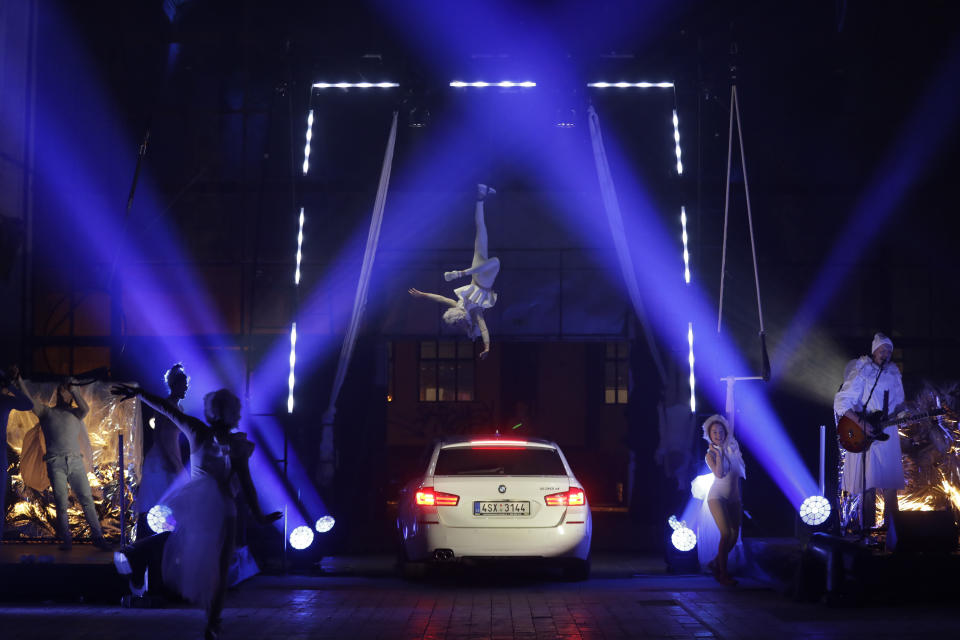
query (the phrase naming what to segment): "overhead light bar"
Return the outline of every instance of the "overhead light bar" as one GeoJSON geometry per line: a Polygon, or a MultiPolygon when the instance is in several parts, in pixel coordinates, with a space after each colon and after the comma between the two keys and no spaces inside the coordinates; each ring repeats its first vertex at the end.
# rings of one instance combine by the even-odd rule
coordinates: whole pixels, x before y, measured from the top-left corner
{"type": "Polygon", "coordinates": [[[307,175],[309,168],[309,159],[311,151],[312,131],[314,120],[314,110],[310,109],[308,114],[306,132],[305,138],[304,157],[302,168],[302,175],[307,175]]]}
{"type": "Polygon", "coordinates": [[[400,87],[398,83],[387,82],[373,83],[368,82],[350,83],[346,82],[334,83],[319,82],[312,85],[314,89],[343,89],[360,88],[364,89],[369,88],[393,88],[400,87]]]}
{"type": "Polygon", "coordinates": [[[634,83],[626,82],[618,82],[614,83],[604,82],[596,82],[592,83],[588,83],[587,87],[594,88],[673,88],[675,83],[669,82],[659,82],[655,83],[649,82],[638,82],[634,83]]]}
{"type": "Polygon", "coordinates": [[[496,87],[511,88],[516,87],[529,88],[537,86],[535,82],[530,81],[516,82],[510,81],[492,82],[474,82],[452,81],[449,86],[458,88],[471,87],[475,87],[479,88],[486,87],[496,87]]]}

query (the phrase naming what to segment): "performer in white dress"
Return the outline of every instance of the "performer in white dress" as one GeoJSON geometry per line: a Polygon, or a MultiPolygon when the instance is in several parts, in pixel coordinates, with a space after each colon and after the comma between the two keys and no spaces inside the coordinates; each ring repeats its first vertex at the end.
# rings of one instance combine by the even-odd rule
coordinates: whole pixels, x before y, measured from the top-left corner
{"type": "Polygon", "coordinates": [[[162,500],[171,510],[175,524],[172,532],[147,538],[116,554],[115,562],[120,573],[132,573],[131,587],[141,585],[150,557],[162,549],[162,581],[191,601],[205,607],[207,614],[206,638],[218,638],[227,583],[227,574],[233,553],[236,524],[236,509],[231,481],[236,477],[256,520],[263,524],[275,521],[283,515],[279,512],[263,515],[247,463],[255,447],[242,432],[234,432],[240,420],[241,403],[233,393],[223,388],[204,397],[204,412],[208,424],[183,413],[173,403],[135,387],[117,384],[112,392],[129,398],[140,395],[147,404],[167,417],[186,435],[190,445],[191,477],[185,484],[173,488],[162,500]]]}
{"type": "MultiPolygon", "coordinates": [[[[147,512],[158,503],[183,470],[179,441],[180,431],[162,412],[155,416],[153,431],[153,444],[145,456],[142,467],[141,480],[136,499],[136,510],[139,515],[137,526],[137,539],[152,534],[147,524],[147,512]]],[[[189,379],[182,364],[178,363],[165,372],[164,379],[169,391],[166,400],[179,410],[189,386],[189,379]]]]}
{"type": "Polygon", "coordinates": [[[706,565],[718,582],[732,587],[737,582],[729,575],[729,555],[738,544],[742,517],[742,505],[740,489],[740,479],[745,477],[745,466],[739,445],[727,420],[722,415],[712,415],[703,424],[703,437],[710,444],[705,459],[714,478],[705,498],[704,504],[716,526],[716,531],[711,531],[709,518],[701,517],[698,538],[698,546],[708,556],[715,545],[717,553],[706,565]]]}
{"type": "Polygon", "coordinates": [[[473,261],[469,269],[444,272],[444,279],[448,282],[468,276],[472,277],[471,282],[454,290],[457,300],[431,293],[426,293],[411,287],[408,291],[414,297],[428,299],[450,307],[443,315],[444,321],[449,325],[461,328],[471,340],[483,339],[484,349],[478,356],[482,359],[486,358],[490,350],[490,341],[489,332],[483,316],[483,311],[494,306],[499,295],[492,289],[500,268],[500,260],[496,257],[488,258],[488,238],[484,217],[484,200],[496,193],[494,189],[483,184],[478,184],[475,211],[476,234],[473,261]]]}
{"type": "MultiPolygon", "coordinates": [[[[847,365],[843,384],[834,399],[834,412],[837,417],[845,416],[853,420],[875,437],[881,433],[863,419],[861,415],[884,411],[884,394],[887,393],[887,411],[891,416],[899,411],[905,400],[901,374],[896,364],[890,361],[894,344],[885,334],[876,333],[871,348],[872,356],[863,356],[847,365]]],[[[862,503],[867,506],[862,524],[865,529],[873,525],[874,517],[875,489],[883,490],[885,519],[889,519],[898,508],[897,490],[905,487],[898,428],[892,424],[883,431],[887,439],[872,440],[867,450],[866,479],[867,492],[862,503]]],[[[849,494],[862,495],[864,453],[844,452],[843,472],[841,490],[849,494]]]]}

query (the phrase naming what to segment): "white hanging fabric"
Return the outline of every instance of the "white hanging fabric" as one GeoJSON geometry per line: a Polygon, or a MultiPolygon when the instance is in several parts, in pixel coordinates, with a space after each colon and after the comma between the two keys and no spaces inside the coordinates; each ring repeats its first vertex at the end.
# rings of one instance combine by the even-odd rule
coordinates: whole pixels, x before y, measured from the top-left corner
{"type": "Polygon", "coordinates": [[[386,197],[389,185],[392,168],[397,130],[398,113],[394,111],[383,162],[380,179],[376,196],[351,317],[342,347],[328,406],[322,417],[323,428],[321,442],[321,479],[323,484],[329,484],[333,477],[335,460],[334,455],[333,426],[336,413],[336,405],[351,359],[366,305],[370,282],[382,225],[386,197]]]}
{"type": "Polygon", "coordinates": [[[591,105],[588,110],[588,116],[593,153],[598,176],[603,204],[611,231],[620,267],[627,289],[628,294],[637,317],[640,321],[649,349],[658,370],[661,384],[666,385],[666,374],[657,345],[654,339],[640,294],[634,266],[627,244],[623,218],[604,147],[598,118],[595,108],[591,105]]]}

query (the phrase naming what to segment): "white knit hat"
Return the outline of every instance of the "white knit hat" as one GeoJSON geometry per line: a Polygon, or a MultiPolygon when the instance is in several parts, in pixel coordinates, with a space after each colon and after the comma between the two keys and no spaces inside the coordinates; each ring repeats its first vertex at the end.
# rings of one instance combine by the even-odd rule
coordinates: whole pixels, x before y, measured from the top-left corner
{"type": "Polygon", "coordinates": [[[874,336],[872,344],[871,353],[875,353],[880,346],[884,345],[888,345],[893,350],[893,344],[890,338],[883,334],[878,332],[874,336]]]}

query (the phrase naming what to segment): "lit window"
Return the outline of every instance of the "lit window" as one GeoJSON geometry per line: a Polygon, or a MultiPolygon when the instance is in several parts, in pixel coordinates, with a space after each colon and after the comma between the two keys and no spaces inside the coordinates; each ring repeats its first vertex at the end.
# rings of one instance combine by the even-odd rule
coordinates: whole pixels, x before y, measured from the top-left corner
{"type": "Polygon", "coordinates": [[[626,404],[628,400],[629,376],[629,364],[628,360],[629,346],[627,342],[606,342],[604,377],[605,384],[604,391],[604,403],[609,404],[626,404]]]}
{"type": "Polygon", "coordinates": [[[474,400],[474,346],[472,342],[464,341],[443,340],[439,341],[421,341],[419,353],[419,401],[424,402],[469,402],[474,400]]]}

